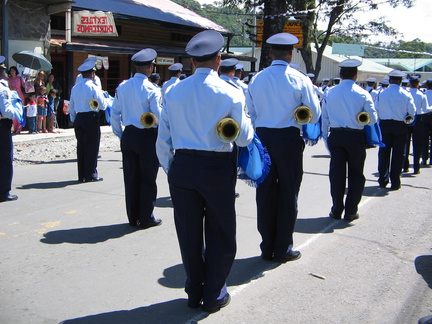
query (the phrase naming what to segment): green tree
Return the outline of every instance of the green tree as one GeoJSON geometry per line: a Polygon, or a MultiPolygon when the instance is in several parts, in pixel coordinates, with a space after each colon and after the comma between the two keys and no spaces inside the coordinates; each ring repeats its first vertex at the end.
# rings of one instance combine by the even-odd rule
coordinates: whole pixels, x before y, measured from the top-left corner
{"type": "MultiPolygon", "coordinates": [[[[318,76],[321,69],[321,63],[325,47],[328,45],[332,36],[346,37],[349,36],[357,40],[365,39],[367,36],[380,34],[395,35],[397,31],[386,24],[386,20],[382,18],[361,25],[355,17],[356,13],[378,9],[383,2],[379,0],[370,0],[366,1],[358,0],[258,0],[223,0],[222,5],[227,6],[240,7],[242,4],[245,8],[249,8],[254,5],[262,5],[264,8],[264,26],[263,45],[261,58],[260,69],[269,65],[271,60],[268,56],[268,50],[265,45],[265,40],[270,36],[276,33],[282,32],[287,17],[291,16],[303,22],[303,34],[304,46],[300,51],[308,72],[312,72],[318,76]],[[314,46],[317,52],[317,59],[314,66],[313,62],[311,46],[314,46]],[[327,25],[326,30],[319,30],[318,25],[318,21],[325,21],[327,25]]],[[[389,0],[385,1],[394,7],[402,5],[409,8],[415,0],[389,0]]]]}

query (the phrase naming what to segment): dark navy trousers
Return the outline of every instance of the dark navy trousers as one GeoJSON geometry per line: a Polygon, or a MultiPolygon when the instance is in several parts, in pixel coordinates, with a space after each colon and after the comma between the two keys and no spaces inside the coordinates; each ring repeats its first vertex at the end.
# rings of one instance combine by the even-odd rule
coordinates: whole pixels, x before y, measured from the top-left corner
{"type": "Polygon", "coordinates": [[[187,277],[185,289],[190,299],[199,301],[202,297],[205,304],[210,305],[226,295],[226,281],[232,266],[236,252],[236,225],[235,202],[236,162],[233,153],[223,153],[188,150],[177,150],[172,164],[168,173],[168,180],[174,211],[175,224],[183,262],[187,277]]]}
{"type": "Polygon", "coordinates": [[[340,217],[345,209],[345,215],[355,215],[358,210],[358,205],[361,199],[363,193],[365,181],[364,172],[363,174],[366,155],[366,138],[363,130],[357,130],[346,128],[332,128],[328,140],[328,146],[331,156],[329,174],[330,184],[330,188],[332,199],[332,213],[336,216],[340,217]],[[348,177],[348,188],[345,201],[344,200],[347,179],[348,177]]]}
{"type": "Polygon", "coordinates": [[[159,167],[159,162],[156,153],[155,145],[157,137],[157,128],[142,129],[132,126],[126,126],[121,139],[121,149],[122,153],[126,208],[128,218],[131,225],[135,225],[138,219],[142,225],[149,223],[153,220],[152,216],[157,193],[157,187],[156,180],[159,167]]]}
{"type": "Polygon", "coordinates": [[[97,166],[97,159],[99,151],[101,133],[100,128],[99,116],[97,112],[87,112],[83,113],[78,113],[74,121],[74,129],[77,142],[77,153],[78,175],[78,181],[90,181],[93,179],[98,177],[97,166]]]}
{"type": "Polygon", "coordinates": [[[11,188],[13,173],[13,145],[11,131],[12,124],[12,120],[4,118],[0,120],[0,198],[3,199],[9,196],[11,188]]]}
{"type": "Polygon", "coordinates": [[[400,180],[400,176],[404,162],[405,156],[405,148],[407,141],[408,126],[403,121],[389,120],[380,120],[380,126],[382,134],[382,141],[386,146],[379,148],[378,158],[379,184],[383,186],[387,185],[390,179],[392,187],[399,187],[401,182],[400,180]]]}
{"type": "Polygon", "coordinates": [[[271,166],[269,174],[256,190],[257,215],[258,221],[258,229],[262,237],[261,248],[263,255],[279,257],[283,257],[293,245],[293,234],[298,212],[298,208],[297,201],[303,173],[303,153],[305,144],[300,135],[300,130],[295,127],[277,129],[260,127],[255,130],[262,143],[266,147],[271,158],[271,166]]]}

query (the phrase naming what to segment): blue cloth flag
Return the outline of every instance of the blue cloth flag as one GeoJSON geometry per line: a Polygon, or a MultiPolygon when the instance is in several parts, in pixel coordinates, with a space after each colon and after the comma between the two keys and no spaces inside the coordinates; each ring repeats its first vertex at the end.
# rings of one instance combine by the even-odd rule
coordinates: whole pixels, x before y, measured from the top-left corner
{"type": "Polygon", "coordinates": [[[256,133],[255,132],[252,142],[246,147],[242,147],[238,158],[238,165],[237,174],[238,178],[243,180],[249,185],[256,188],[263,182],[270,171],[271,160],[266,148],[262,144],[256,133]]]}
{"type": "Polygon", "coordinates": [[[22,127],[24,127],[26,124],[26,117],[24,113],[24,109],[23,105],[22,100],[19,96],[17,92],[18,91],[11,91],[11,102],[15,109],[15,114],[14,114],[17,119],[22,127]]]}
{"type": "Polygon", "coordinates": [[[385,145],[382,141],[382,136],[380,128],[379,123],[375,123],[374,125],[366,125],[364,126],[364,130],[368,144],[373,145],[377,145],[380,147],[385,147],[385,145]]]}
{"type": "Polygon", "coordinates": [[[310,146],[316,145],[319,139],[322,135],[321,124],[321,117],[318,122],[314,124],[309,123],[302,126],[302,136],[306,144],[310,146]]]}
{"type": "Polygon", "coordinates": [[[104,92],[104,96],[106,99],[107,107],[105,111],[105,118],[109,126],[111,125],[110,121],[111,117],[111,111],[114,98],[106,92],[104,92]]]}

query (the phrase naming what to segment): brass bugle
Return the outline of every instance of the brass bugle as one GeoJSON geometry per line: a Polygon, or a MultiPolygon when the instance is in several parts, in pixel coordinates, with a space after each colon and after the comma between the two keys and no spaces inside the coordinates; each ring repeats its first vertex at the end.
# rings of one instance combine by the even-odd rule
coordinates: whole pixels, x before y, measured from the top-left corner
{"type": "Polygon", "coordinates": [[[361,125],[367,125],[370,123],[371,117],[370,119],[370,114],[364,111],[361,111],[357,116],[357,122],[361,125]]]}
{"type": "Polygon", "coordinates": [[[93,110],[97,110],[99,105],[98,101],[94,99],[91,99],[89,103],[91,109],[93,110]]]}
{"type": "Polygon", "coordinates": [[[404,119],[404,123],[410,125],[408,124],[412,124],[414,122],[415,118],[413,115],[409,115],[409,113],[404,119]]]}
{"type": "Polygon", "coordinates": [[[310,108],[306,106],[301,106],[297,107],[294,113],[294,118],[299,125],[305,125],[309,123],[311,121],[312,117],[312,112],[310,108]]]}
{"type": "Polygon", "coordinates": [[[225,143],[230,143],[236,140],[238,137],[240,133],[240,127],[237,121],[231,118],[227,117],[222,119],[221,119],[218,123],[216,127],[216,133],[218,137],[219,140],[225,143]]]}
{"type": "Polygon", "coordinates": [[[140,118],[140,122],[144,127],[145,128],[152,128],[158,121],[157,117],[152,113],[150,112],[145,112],[147,113],[142,114],[140,118]]]}

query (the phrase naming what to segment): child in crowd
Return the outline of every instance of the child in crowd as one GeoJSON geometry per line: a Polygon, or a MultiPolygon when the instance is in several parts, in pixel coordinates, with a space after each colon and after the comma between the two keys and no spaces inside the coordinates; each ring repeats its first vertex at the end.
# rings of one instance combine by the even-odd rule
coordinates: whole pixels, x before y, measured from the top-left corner
{"type": "Polygon", "coordinates": [[[47,128],[48,132],[52,133],[56,132],[54,130],[54,124],[56,116],[55,105],[56,95],[58,91],[56,89],[52,88],[49,92],[48,96],[47,109],[47,121],[48,125],[47,128]]]}
{"type": "Polygon", "coordinates": [[[33,92],[28,95],[28,105],[26,110],[27,112],[27,123],[29,131],[29,134],[37,134],[36,120],[37,116],[37,109],[36,94],[37,93],[33,92]]]}
{"type": "Polygon", "coordinates": [[[47,102],[48,100],[46,94],[46,87],[41,85],[40,89],[39,94],[37,97],[37,126],[38,132],[47,133],[46,125],[47,111],[47,102]]]}

